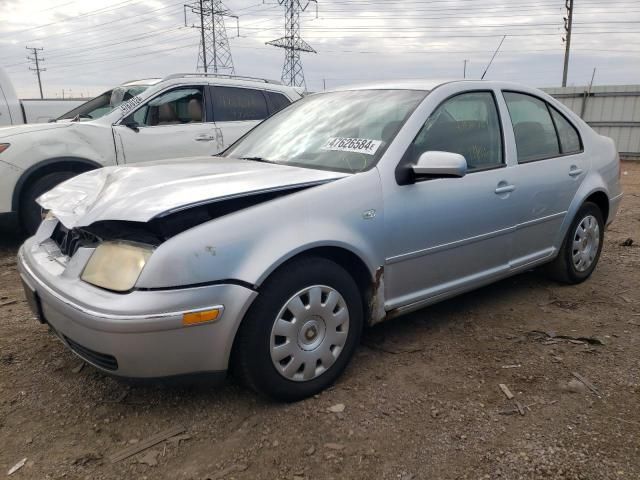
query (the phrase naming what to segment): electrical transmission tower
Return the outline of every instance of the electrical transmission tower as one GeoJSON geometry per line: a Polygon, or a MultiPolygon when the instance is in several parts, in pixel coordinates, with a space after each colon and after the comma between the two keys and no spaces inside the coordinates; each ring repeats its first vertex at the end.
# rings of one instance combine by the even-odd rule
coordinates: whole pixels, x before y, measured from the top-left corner
{"type": "Polygon", "coordinates": [[[43,71],[46,71],[46,69],[40,67],[40,62],[43,62],[45,60],[43,58],[39,58],[38,52],[43,51],[43,48],[39,48],[25,47],[32,52],[33,56],[27,56],[27,59],[31,61],[35,66],[35,68],[29,67],[29,70],[35,71],[37,76],[39,86],[40,96],[43,100],[43,93],[40,73],[43,71]]]}
{"type": "Polygon", "coordinates": [[[194,28],[199,28],[201,35],[197,69],[206,72],[222,73],[233,75],[235,71],[225,24],[225,17],[236,18],[239,37],[239,19],[226,8],[221,0],[199,0],[191,4],[184,6],[185,14],[185,26],[187,26],[187,9],[199,17],[200,26],[190,25],[194,28]]]}
{"type": "Polygon", "coordinates": [[[567,11],[567,15],[564,19],[564,26],[566,33],[566,38],[562,38],[565,43],[565,52],[563,73],[562,86],[566,87],[568,71],[570,52],[571,36],[572,30],[573,8],[573,0],[565,0],[565,7],[567,11]]]}
{"type": "Polygon", "coordinates": [[[279,5],[285,5],[285,36],[281,38],[266,43],[266,44],[285,49],[285,60],[281,76],[282,82],[288,85],[306,88],[306,84],[300,56],[300,52],[318,53],[300,37],[300,13],[305,11],[311,2],[316,3],[316,18],[317,16],[317,0],[306,0],[306,3],[299,0],[278,0],[279,5]]]}

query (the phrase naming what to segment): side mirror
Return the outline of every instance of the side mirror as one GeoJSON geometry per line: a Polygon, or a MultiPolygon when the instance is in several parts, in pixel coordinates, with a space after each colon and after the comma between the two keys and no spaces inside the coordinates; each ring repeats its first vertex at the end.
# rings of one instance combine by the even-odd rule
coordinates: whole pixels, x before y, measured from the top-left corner
{"type": "Polygon", "coordinates": [[[139,132],[139,124],[136,122],[132,120],[130,120],[122,123],[122,124],[128,128],[129,128],[136,132],[139,132]]]}
{"type": "Polygon", "coordinates": [[[411,166],[415,180],[439,178],[457,178],[465,176],[467,171],[467,163],[464,156],[456,153],[439,151],[428,151],[420,155],[420,156],[415,164],[411,166]]]}

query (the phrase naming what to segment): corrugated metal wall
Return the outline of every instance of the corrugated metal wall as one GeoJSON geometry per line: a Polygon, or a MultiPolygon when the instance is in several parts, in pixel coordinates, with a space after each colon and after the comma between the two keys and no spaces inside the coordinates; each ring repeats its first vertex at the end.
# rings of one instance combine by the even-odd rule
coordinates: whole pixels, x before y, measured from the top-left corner
{"type": "Polygon", "coordinates": [[[625,158],[640,159],[640,85],[623,85],[621,86],[593,86],[589,94],[589,87],[544,88],[543,90],[557,99],[570,108],[579,115],[600,134],[613,138],[622,157],[625,158]]]}

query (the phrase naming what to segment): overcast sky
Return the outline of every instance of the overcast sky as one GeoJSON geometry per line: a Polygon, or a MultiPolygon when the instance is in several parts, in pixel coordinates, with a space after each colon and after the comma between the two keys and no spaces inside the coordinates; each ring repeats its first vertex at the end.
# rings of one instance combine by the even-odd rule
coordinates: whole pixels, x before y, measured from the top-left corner
{"type": "MultiPolygon", "coordinates": [[[[504,34],[508,35],[486,78],[516,81],[535,86],[560,86],[564,53],[563,34],[564,0],[318,0],[318,19],[313,3],[302,16],[302,36],[319,53],[302,55],[308,89],[317,91],[341,84],[392,78],[462,78],[464,59],[468,60],[467,77],[479,78],[504,34]]],[[[8,73],[21,97],[35,97],[38,92],[35,74],[29,71],[25,47],[43,47],[44,67],[48,70],[42,74],[45,96],[77,95],[92,96],[128,79],[154,77],[176,72],[195,72],[198,55],[199,30],[184,26],[183,0],[0,0],[0,66],[8,73]]],[[[574,30],[568,85],[589,84],[593,67],[597,68],[595,84],[640,84],[640,0],[575,0],[574,30]]],[[[274,0],[227,0],[225,5],[240,18],[240,38],[233,19],[227,20],[227,29],[237,74],[280,79],[285,51],[264,44],[284,35],[284,9],[274,0]]],[[[188,15],[189,26],[198,20],[194,15],[188,15]]]]}

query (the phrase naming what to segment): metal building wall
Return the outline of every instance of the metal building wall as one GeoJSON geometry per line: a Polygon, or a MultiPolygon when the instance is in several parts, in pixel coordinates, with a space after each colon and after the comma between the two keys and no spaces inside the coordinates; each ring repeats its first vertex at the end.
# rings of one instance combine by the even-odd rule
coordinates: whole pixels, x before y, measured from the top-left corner
{"type": "Polygon", "coordinates": [[[560,101],[579,115],[600,134],[613,138],[622,158],[633,159],[640,159],[640,85],[622,85],[620,86],[600,86],[586,87],[545,88],[543,90],[560,101]]]}

